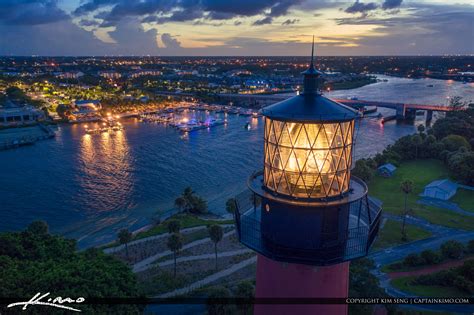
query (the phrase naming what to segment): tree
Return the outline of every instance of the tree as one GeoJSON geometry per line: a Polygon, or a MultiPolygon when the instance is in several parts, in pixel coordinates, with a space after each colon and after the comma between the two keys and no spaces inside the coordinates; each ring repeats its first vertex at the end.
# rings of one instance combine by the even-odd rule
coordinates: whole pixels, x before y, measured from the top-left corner
{"type": "Polygon", "coordinates": [[[215,224],[208,227],[208,231],[211,239],[214,243],[215,255],[215,267],[216,271],[218,269],[217,260],[217,243],[221,241],[223,237],[223,228],[219,225],[215,225],[215,224]]]}
{"type": "Polygon", "coordinates": [[[175,205],[180,211],[184,209],[186,205],[186,200],[182,197],[181,196],[175,199],[175,205]]]}
{"type": "Polygon", "coordinates": [[[354,176],[356,176],[365,181],[365,182],[369,182],[372,177],[373,177],[375,170],[371,168],[369,164],[366,159],[360,159],[356,161],[355,166],[352,172],[354,176]]]}
{"type": "Polygon", "coordinates": [[[181,222],[177,220],[173,219],[168,222],[167,227],[170,234],[175,233],[179,233],[181,226],[181,222]]]}
{"type": "Polygon", "coordinates": [[[43,236],[48,235],[49,231],[48,232],[49,229],[47,223],[44,221],[34,221],[27,227],[26,232],[31,233],[38,236],[43,236]]]}
{"type": "MultiPolygon", "coordinates": [[[[254,296],[254,285],[249,281],[243,281],[238,284],[238,285],[236,289],[235,296],[239,298],[252,299],[254,296]]],[[[246,304],[238,304],[237,307],[240,313],[245,315],[248,314],[253,314],[252,310],[253,306],[252,303],[247,303],[249,304],[244,303],[246,304]]]]}
{"type": "Polygon", "coordinates": [[[233,309],[232,305],[228,304],[219,304],[217,299],[230,298],[231,294],[229,290],[221,286],[219,286],[211,289],[208,296],[207,305],[207,310],[209,315],[229,315],[233,313],[233,309]]]}
{"type": "Polygon", "coordinates": [[[183,240],[182,235],[177,233],[173,233],[168,239],[167,243],[167,247],[173,252],[174,260],[174,277],[176,277],[177,265],[177,255],[181,249],[183,245],[183,240]]]}
{"type": "Polygon", "coordinates": [[[119,232],[118,236],[119,242],[120,244],[125,245],[127,259],[129,258],[128,245],[128,244],[132,239],[133,236],[131,232],[127,229],[121,229],[119,232]]]}
{"type": "Polygon", "coordinates": [[[471,147],[468,141],[463,137],[459,135],[449,135],[445,137],[440,141],[444,144],[446,150],[450,151],[451,152],[456,151],[462,147],[464,147],[470,151],[471,147]]]}
{"type": "Polygon", "coordinates": [[[403,264],[407,266],[413,266],[411,267],[422,265],[424,262],[422,258],[417,254],[415,253],[413,253],[406,256],[403,261],[403,264]]]}
{"type": "Polygon", "coordinates": [[[182,195],[175,200],[175,205],[181,210],[192,213],[202,214],[207,212],[207,202],[201,197],[196,195],[194,191],[190,187],[186,187],[183,192],[182,195]]]}
{"type": "Polygon", "coordinates": [[[416,134],[412,136],[412,141],[415,147],[415,157],[417,160],[418,156],[418,149],[420,145],[421,145],[423,140],[422,139],[420,135],[416,134]]]}
{"type": "Polygon", "coordinates": [[[469,253],[474,254],[474,240],[470,240],[468,243],[468,247],[467,245],[468,251],[469,253]]]}
{"type": "Polygon", "coordinates": [[[231,198],[227,200],[226,205],[226,211],[229,213],[234,214],[236,210],[236,202],[235,198],[231,198]]]}
{"type": "Polygon", "coordinates": [[[419,124],[421,125],[418,125],[417,129],[420,134],[423,134],[425,130],[425,126],[423,124],[419,124]]]}
{"type": "Polygon", "coordinates": [[[457,151],[447,155],[447,164],[451,174],[457,179],[463,182],[468,185],[474,184],[474,151],[468,151],[464,148],[462,148],[457,151]]]}
{"type": "Polygon", "coordinates": [[[403,213],[402,232],[401,230],[402,236],[402,240],[405,241],[407,240],[407,237],[405,229],[406,221],[406,216],[412,212],[407,208],[407,203],[408,195],[412,192],[413,188],[413,182],[409,180],[405,180],[400,184],[400,188],[405,195],[404,198],[404,209],[403,213]]]}
{"type": "Polygon", "coordinates": [[[440,258],[438,254],[435,251],[431,250],[425,250],[421,252],[421,255],[420,255],[424,262],[426,264],[430,265],[435,264],[440,262],[440,258]]]}
{"type": "MultiPolygon", "coordinates": [[[[30,225],[25,231],[21,232],[0,233],[0,277],[2,285],[0,287],[0,296],[7,298],[30,297],[36,292],[51,292],[51,296],[59,296],[72,298],[85,297],[87,303],[74,305],[85,314],[142,314],[144,307],[130,304],[126,305],[109,305],[87,304],[88,297],[140,298],[140,294],[136,277],[129,267],[121,261],[94,248],[78,251],[76,247],[76,241],[58,235],[44,234],[40,237],[31,231],[37,231],[36,227],[30,225]]],[[[48,314],[47,308],[29,308],[28,313],[35,314],[48,314]]]]}
{"type": "Polygon", "coordinates": [[[457,241],[453,240],[449,240],[441,245],[441,252],[443,257],[449,259],[459,259],[462,255],[464,251],[464,245],[461,243],[457,241]]]}

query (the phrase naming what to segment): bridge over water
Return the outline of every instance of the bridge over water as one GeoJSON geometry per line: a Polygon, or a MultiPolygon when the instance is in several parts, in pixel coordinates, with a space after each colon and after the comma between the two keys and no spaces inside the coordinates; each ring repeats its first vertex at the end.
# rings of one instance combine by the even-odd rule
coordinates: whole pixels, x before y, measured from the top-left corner
{"type": "MultiPolygon", "coordinates": [[[[431,104],[424,104],[402,103],[379,101],[372,101],[348,99],[340,99],[334,98],[333,100],[340,103],[356,108],[367,106],[374,106],[395,109],[397,119],[405,119],[414,116],[417,110],[423,110],[427,112],[427,120],[431,120],[433,111],[446,112],[460,110],[460,108],[456,108],[451,106],[431,104]]],[[[230,101],[247,103],[257,105],[266,105],[287,99],[292,96],[281,94],[271,94],[267,95],[257,94],[218,94],[219,97],[230,101]]]]}
{"type": "MultiPolygon", "coordinates": [[[[434,111],[445,112],[460,110],[462,109],[445,105],[429,104],[400,103],[396,102],[374,101],[347,99],[341,99],[333,98],[334,101],[356,108],[367,106],[374,106],[388,108],[396,110],[396,118],[399,119],[413,118],[415,115],[417,110],[422,110],[427,112],[426,117],[427,121],[431,120],[434,111]]],[[[220,99],[225,101],[263,107],[286,99],[294,95],[282,94],[221,94],[216,94],[220,99]]],[[[157,94],[163,96],[185,98],[190,98],[195,97],[195,95],[187,93],[162,92],[157,94]]]]}

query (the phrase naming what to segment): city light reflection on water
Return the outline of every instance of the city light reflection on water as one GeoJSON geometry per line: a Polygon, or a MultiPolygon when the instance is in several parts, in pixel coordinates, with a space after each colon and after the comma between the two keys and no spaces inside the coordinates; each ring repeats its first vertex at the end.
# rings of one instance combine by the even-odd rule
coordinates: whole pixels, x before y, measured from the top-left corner
{"type": "MultiPolygon", "coordinates": [[[[48,222],[52,230],[78,239],[81,247],[115,240],[118,229],[125,227],[136,229],[148,224],[152,215],[171,209],[175,199],[187,185],[208,200],[210,210],[219,213],[225,213],[225,201],[245,188],[247,177],[261,166],[263,151],[263,120],[259,118],[227,115],[228,124],[184,134],[171,127],[160,124],[138,122],[136,118],[123,120],[124,130],[113,134],[86,135],[82,125],[62,125],[55,139],[14,150],[0,152],[0,163],[5,166],[0,179],[0,194],[3,202],[0,217],[0,231],[21,229],[34,219],[42,219],[48,222]],[[244,127],[248,121],[251,127],[249,131],[244,127]]],[[[378,118],[360,120],[356,136],[355,159],[378,152],[401,136],[415,132],[417,124],[424,122],[422,116],[417,116],[416,124],[390,122],[382,127],[378,118]]],[[[373,100],[377,97],[377,89],[386,94],[389,83],[380,83],[380,87],[362,87],[373,100]]],[[[201,119],[200,112],[188,112],[181,115],[185,117],[201,119]]],[[[471,85],[454,82],[451,87],[456,90],[465,89],[471,85]]],[[[406,97],[416,97],[406,88],[397,93],[406,97]]],[[[364,94],[357,89],[345,92],[347,96],[364,94]]],[[[436,93],[438,89],[428,88],[424,82],[426,93],[436,93]]],[[[441,90],[439,97],[456,94],[441,90]]],[[[393,114],[392,110],[378,109],[384,114],[393,114]]],[[[395,91],[385,97],[391,100],[395,98],[395,91]]],[[[225,114],[215,114],[218,118],[225,119],[225,114]]],[[[396,79],[394,85],[400,87],[400,79],[396,79]]]]}

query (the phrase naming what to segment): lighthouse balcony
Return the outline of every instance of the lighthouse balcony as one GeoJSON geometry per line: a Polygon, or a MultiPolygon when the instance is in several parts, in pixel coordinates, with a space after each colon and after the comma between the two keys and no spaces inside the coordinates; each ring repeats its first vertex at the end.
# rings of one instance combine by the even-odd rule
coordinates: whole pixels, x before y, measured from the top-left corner
{"type": "Polygon", "coordinates": [[[249,189],[235,197],[236,209],[234,215],[239,239],[242,244],[273,260],[285,262],[319,266],[331,265],[366,256],[378,232],[380,221],[382,206],[378,200],[368,197],[366,184],[358,178],[352,177],[350,181],[350,190],[343,196],[338,198],[314,200],[289,198],[264,189],[262,172],[260,172],[253,174],[249,181],[249,189]]]}

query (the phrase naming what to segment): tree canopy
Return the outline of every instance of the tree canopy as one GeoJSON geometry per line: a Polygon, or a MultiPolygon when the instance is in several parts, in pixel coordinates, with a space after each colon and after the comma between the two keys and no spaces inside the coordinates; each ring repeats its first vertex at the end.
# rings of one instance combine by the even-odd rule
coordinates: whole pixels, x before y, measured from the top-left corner
{"type": "MultiPolygon", "coordinates": [[[[76,244],[75,240],[66,239],[61,236],[49,234],[47,225],[43,222],[33,222],[25,231],[0,234],[0,296],[15,298],[30,298],[38,292],[44,293],[51,292],[51,296],[69,297],[73,299],[84,297],[87,303],[88,298],[113,297],[136,297],[140,296],[135,276],[128,266],[115,258],[105,254],[97,249],[90,249],[80,252],[76,251],[76,244]]],[[[86,313],[102,313],[107,312],[136,314],[140,312],[142,308],[134,305],[93,305],[81,304],[80,309],[86,313]]],[[[46,310],[39,306],[30,308],[30,313],[44,314],[46,310]]]]}

